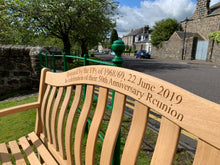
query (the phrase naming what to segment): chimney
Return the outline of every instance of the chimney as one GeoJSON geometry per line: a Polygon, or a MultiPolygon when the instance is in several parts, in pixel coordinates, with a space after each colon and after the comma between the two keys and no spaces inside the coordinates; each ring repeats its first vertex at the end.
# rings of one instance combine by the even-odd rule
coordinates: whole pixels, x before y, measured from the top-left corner
{"type": "Polygon", "coordinates": [[[146,24],[143,28],[143,34],[148,33],[149,33],[149,26],[147,25],[146,27],[146,24]]]}
{"type": "Polygon", "coordinates": [[[193,16],[194,19],[198,19],[202,18],[207,17],[208,13],[209,15],[210,9],[210,0],[197,0],[197,4],[196,9],[193,16]]]}

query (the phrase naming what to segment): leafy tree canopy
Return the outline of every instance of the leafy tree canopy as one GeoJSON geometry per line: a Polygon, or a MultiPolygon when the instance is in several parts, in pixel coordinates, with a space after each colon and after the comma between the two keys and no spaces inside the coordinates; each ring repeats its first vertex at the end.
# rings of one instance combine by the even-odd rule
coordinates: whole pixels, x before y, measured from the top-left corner
{"type": "MultiPolygon", "coordinates": [[[[48,37],[52,36],[60,39],[63,43],[64,50],[68,55],[70,52],[71,42],[77,43],[81,46],[82,54],[86,53],[88,48],[94,46],[106,36],[111,30],[115,25],[115,21],[112,16],[115,14],[115,10],[118,4],[116,1],[110,0],[21,0],[2,0],[0,8],[2,8],[0,16],[4,16],[3,19],[7,20],[12,30],[16,29],[16,31],[25,31],[25,36],[32,35],[42,35],[48,37]]],[[[5,32],[4,27],[2,31],[5,32]]]]}
{"type": "Polygon", "coordinates": [[[216,31],[211,33],[207,36],[212,39],[218,43],[220,43],[220,31],[216,31]]]}
{"type": "Polygon", "coordinates": [[[151,43],[154,45],[158,45],[162,43],[163,41],[167,41],[174,32],[178,30],[179,24],[176,19],[167,18],[169,19],[164,19],[155,23],[155,25],[153,27],[153,31],[151,37],[151,43]]]}

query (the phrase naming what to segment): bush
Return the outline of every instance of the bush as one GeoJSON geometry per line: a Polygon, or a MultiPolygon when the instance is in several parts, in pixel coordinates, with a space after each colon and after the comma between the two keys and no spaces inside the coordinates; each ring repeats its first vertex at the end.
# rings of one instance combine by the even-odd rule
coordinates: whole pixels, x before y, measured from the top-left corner
{"type": "Polygon", "coordinates": [[[220,43],[220,31],[216,31],[211,33],[207,36],[212,39],[218,43],[220,43]]]}

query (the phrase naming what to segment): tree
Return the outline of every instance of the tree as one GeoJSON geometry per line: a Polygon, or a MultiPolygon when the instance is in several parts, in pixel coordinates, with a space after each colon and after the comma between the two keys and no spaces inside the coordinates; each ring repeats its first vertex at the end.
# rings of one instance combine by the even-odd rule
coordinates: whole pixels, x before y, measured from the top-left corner
{"type": "Polygon", "coordinates": [[[164,19],[155,23],[155,25],[153,27],[153,31],[151,35],[151,42],[152,44],[157,46],[158,45],[162,43],[163,41],[167,41],[174,32],[178,30],[179,24],[176,19],[167,18],[169,19],[164,19]]]}
{"type": "Polygon", "coordinates": [[[113,29],[110,37],[110,44],[112,45],[115,40],[118,40],[118,34],[116,29],[113,29]]]}
{"type": "Polygon", "coordinates": [[[63,41],[63,47],[66,54],[70,54],[71,46],[71,41],[79,44],[81,48],[82,54],[87,53],[88,47],[96,45],[100,41],[105,37],[115,25],[114,19],[110,18],[110,15],[115,15],[114,11],[118,5],[115,1],[105,0],[24,0],[20,1],[16,0],[3,0],[4,6],[3,10],[5,14],[7,19],[13,24],[18,24],[23,26],[22,30],[28,30],[32,31],[34,35],[42,34],[45,36],[53,36],[63,41]]]}

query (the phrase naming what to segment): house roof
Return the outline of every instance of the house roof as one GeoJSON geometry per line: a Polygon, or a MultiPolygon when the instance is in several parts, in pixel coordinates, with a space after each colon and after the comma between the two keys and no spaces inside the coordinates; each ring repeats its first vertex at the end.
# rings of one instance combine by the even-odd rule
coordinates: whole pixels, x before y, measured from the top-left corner
{"type": "Polygon", "coordinates": [[[144,33],[143,32],[143,28],[140,28],[138,29],[133,30],[128,34],[125,36],[134,36],[140,34],[144,33]]]}
{"type": "Polygon", "coordinates": [[[217,3],[210,7],[210,12],[208,16],[216,15],[220,14],[220,2],[218,3],[217,3]]]}
{"type": "MultiPolygon", "coordinates": [[[[198,37],[198,40],[204,40],[204,38],[197,33],[187,32],[186,33],[186,38],[194,37],[198,37]]],[[[176,31],[177,35],[181,38],[179,39],[184,39],[185,32],[183,31],[176,31]]]]}
{"type": "Polygon", "coordinates": [[[144,28],[149,28],[149,26],[147,26],[140,28],[132,30],[134,29],[132,29],[130,33],[124,36],[135,36],[141,34],[143,34],[144,28]]]}

